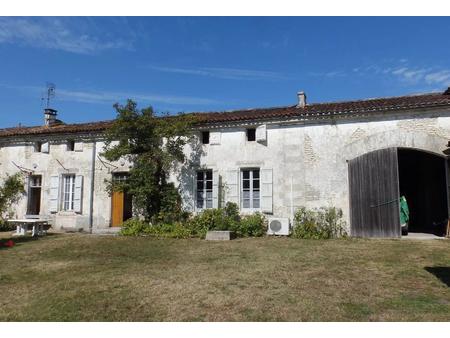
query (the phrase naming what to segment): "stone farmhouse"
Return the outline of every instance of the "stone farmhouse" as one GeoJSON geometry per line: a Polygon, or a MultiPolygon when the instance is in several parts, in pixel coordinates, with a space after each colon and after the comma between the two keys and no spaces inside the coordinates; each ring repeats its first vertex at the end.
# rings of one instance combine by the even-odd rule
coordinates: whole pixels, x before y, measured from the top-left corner
{"type": "MultiPolygon", "coordinates": [[[[189,160],[172,174],[172,180],[179,186],[185,208],[194,212],[209,208],[218,208],[228,201],[237,202],[242,213],[261,212],[270,217],[292,218],[296,209],[301,206],[310,207],[334,206],[341,208],[352,235],[363,237],[400,237],[399,210],[399,196],[406,196],[411,212],[410,231],[442,233],[442,224],[447,224],[449,208],[448,187],[448,142],[450,138],[450,89],[439,93],[343,102],[308,104],[304,93],[300,91],[296,105],[274,108],[263,108],[213,113],[198,113],[199,121],[196,125],[196,139],[184,149],[189,160]]],[[[17,205],[16,218],[35,217],[50,219],[54,228],[98,232],[113,229],[132,216],[132,199],[127,194],[113,193],[111,197],[105,189],[105,179],[125,180],[132,164],[121,161],[110,163],[101,156],[104,144],[103,134],[112,121],[72,124],[66,124],[57,119],[57,110],[46,109],[43,126],[0,128],[0,176],[21,171],[27,174],[26,195],[17,205]]]]}

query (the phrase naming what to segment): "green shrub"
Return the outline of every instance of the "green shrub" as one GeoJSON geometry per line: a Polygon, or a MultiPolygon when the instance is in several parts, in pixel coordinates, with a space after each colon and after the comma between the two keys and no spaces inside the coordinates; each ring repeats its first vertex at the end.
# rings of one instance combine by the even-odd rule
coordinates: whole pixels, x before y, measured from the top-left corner
{"type": "Polygon", "coordinates": [[[240,218],[239,222],[234,223],[232,229],[238,237],[259,237],[264,235],[267,229],[267,223],[265,218],[263,214],[257,212],[257,213],[249,215],[245,215],[240,218]]]}
{"type": "Polygon", "coordinates": [[[177,222],[166,224],[157,224],[153,225],[141,220],[134,218],[132,218],[123,223],[120,234],[126,236],[135,236],[148,235],[160,237],[177,238],[188,238],[192,236],[192,232],[190,228],[182,225],[181,223],[177,222]]]}
{"type": "Polygon", "coordinates": [[[17,173],[13,175],[7,175],[2,181],[0,188],[0,219],[3,220],[6,218],[12,217],[14,213],[14,206],[22,197],[25,193],[23,173],[17,173]]]}
{"type": "Polygon", "coordinates": [[[120,234],[126,236],[138,236],[144,233],[146,228],[150,225],[149,224],[143,221],[136,218],[131,218],[124,222],[120,231],[120,234]]]}
{"type": "Polygon", "coordinates": [[[165,219],[165,215],[158,216],[153,224],[134,218],[127,220],[122,226],[120,234],[127,236],[131,236],[148,235],[162,237],[181,238],[196,237],[205,238],[207,231],[212,230],[225,230],[234,231],[238,237],[261,236],[265,233],[267,226],[265,217],[261,213],[257,213],[250,215],[240,216],[238,206],[234,203],[227,203],[224,208],[216,209],[206,209],[195,215],[189,218],[188,213],[184,214],[181,221],[173,221],[169,216],[165,219]]]}
{"type": "Polygon", "coordinates": [[[147,226],[144,230],[144,234],[148,235],[152,235],[157,237],[178,238],[188,238],[192,236],[192,230],[178,222],[177,223],[152,225],[147,226]]]}
{"type": "Polygon", "coordinates": [[[227,215],[225,209],[206,209],[191,218],[188,222],[187,226],[191,229],[193,234],[197,235],[202,238],[205,237],[208,230],[231,230],[234,222],[232,218],[227,215]]]}
{"type": "Polygon", "coordinates": [[[12,224],[5,221],[1,219],[0,220],[0,232],[6,232],[15,230],[15,225],[12,224]]]}
{"type": "Polygon", "coordinates": [[[294,218],[294,222],[293,237],[297,238],[314,239],[327,239],[331,238],[344,237],[347,235],[346,230],[346,223],[342,219],[342,210],[334,207],[327,208],[323,207],[319,209],[311,209],[309,210],[304,207],[302,207],[296,211],[294,218]]]}
{"type": "Polygon", "coordinates": [[[227,216],[228,217],[235,222],[239,222],[240,218],[239,212],[239,208],[237,204],[232,202],[227,202],[224,209],[227,216]]]}

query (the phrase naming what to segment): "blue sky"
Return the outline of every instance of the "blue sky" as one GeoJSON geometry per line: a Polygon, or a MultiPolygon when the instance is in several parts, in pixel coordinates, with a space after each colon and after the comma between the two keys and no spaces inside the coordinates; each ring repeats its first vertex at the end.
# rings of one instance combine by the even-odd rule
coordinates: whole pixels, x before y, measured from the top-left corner
{"type": "Polygon", "coordinates": [[[450,49],[447,44],[450,33],[450,18],[340,18],[286,17],[268,18],[249,17],[233,18],[158,17],[136,18],[88,18],[84,17],[38,18],[0,17],[0,127],[42,124],[44,106],[41,101],[47,81],[56,83],[56,96],[51,105],[59,111],[59,117],[66,122],[80,122],[115,118],[113,104],[133,97],[141,107],[150,105],[162,112],[218,111],[243,108],[281,106],[295,104],[297,91],[306,90],[309,102],[319,102],[399,95],[443,90],[450,85],[450,49]]]}

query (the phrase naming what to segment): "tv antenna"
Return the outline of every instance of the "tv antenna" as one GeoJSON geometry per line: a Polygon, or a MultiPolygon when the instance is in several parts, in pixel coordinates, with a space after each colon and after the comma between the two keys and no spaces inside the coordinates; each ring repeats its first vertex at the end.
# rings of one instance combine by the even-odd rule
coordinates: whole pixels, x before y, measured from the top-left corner
{"type": "Polygon", "coordinates": [[[50,108],[50,103],[51,99],[55,97],[55,94],[56,86],[54,83],[48,82],[46,84],[47,89],[46,90],[46,97],[42,97],[42,101],[46,100],[46,108],[50,108]]]}

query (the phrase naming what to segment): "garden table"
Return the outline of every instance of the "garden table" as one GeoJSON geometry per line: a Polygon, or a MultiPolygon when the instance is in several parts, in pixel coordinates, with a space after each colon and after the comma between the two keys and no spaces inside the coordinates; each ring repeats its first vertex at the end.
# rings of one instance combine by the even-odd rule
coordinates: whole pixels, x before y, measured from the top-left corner
{"type": "Polygon", "coordinates": [[[33,237],[39,235],[45,235],[48,222],[47,220],[35,219],[11,219],[7,221],[12,224],[16,225],[16,231],[15,236],[24,236],[31,226],[32,235],[33,237]]]}

